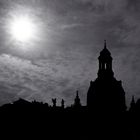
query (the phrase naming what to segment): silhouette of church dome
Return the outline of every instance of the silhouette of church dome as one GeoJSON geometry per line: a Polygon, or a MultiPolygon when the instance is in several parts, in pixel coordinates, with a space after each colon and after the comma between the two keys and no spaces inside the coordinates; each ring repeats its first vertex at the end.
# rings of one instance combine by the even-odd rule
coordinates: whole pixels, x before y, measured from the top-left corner
{"type": "Polygon", "coordinates": [[[106,40],[104,43],[104,49],[100,52],[100,56],[98,57],[99,63],[98,77],[102,78],[105,77],[109,78],[110,76],[112,78],[114,75],[112,68],[112,60],[114,59],[112,59],[110,51],[108,50],[106,44],[106,40]]]}
{"type": "Polygon", "coordinates": [[[100,55],[111,55],[110,51],[107,49],[106,40],[104,42],[104,48],[100,53],[100,55]]]}
{"type": "Polygon", "coordinates": [[[98,59],[104,60],[108,59],[112,59],[111,54],[109,50],[107,48],[106,39],[104,43],[104,48],[100,53],[100,55],[98,59]]]}
{"type": "Polygon", "coordinates": [[[90,108],[94,108],[94,110],[107,110],[112,111],[114,110],[123,111],[126,109],[125,100],[125,93],[123,89],[121,81],[117,81],[114,77],[114,73],[112,69],[112,59],[110,51],[109,51],[106,46],[106,42],[105,40],[104,49],[100,52],[100,56],[98,57],[99,61],[99,65],[98,76],[95,81],[91,81],[89,89],[87,95],[87,106],[90,108]]]}

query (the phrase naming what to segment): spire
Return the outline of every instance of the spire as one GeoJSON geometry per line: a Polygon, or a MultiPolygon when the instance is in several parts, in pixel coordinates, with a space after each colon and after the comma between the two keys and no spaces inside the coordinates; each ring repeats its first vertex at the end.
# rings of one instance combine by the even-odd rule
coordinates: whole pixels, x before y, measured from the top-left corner
{"type": "Polygon", "coordinates": [[[81,105],[80,99],[79,96],[79,90],[78,92],[77,90],[76,95],[74,106],[76,107],[80,107],[81,105]]]}
{"type": "Polygon", "coordinates": [[[106,41],[105,39],[104,41],[104,49],[106,49],[107,48],[106,41]]]}
{"type": "Polygon", "coordinates": [[[76,94],[76,98],[79,98],[79,91],[77,89],[76,94]]]}

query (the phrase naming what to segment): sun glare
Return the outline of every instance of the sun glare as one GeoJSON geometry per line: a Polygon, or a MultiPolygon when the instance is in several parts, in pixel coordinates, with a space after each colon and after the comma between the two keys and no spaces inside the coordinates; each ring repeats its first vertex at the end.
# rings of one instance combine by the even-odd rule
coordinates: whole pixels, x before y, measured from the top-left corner
{"type": "Polygon", "coordinates": [[[12,22],[11,20],[10,31],[12,36],[15,40],[23,43],[29,41],[33,38],[34,38],[36,30],[35,25],[32,20],[28,17],[16,17],[15,20],[14,18],[12,22]]]}

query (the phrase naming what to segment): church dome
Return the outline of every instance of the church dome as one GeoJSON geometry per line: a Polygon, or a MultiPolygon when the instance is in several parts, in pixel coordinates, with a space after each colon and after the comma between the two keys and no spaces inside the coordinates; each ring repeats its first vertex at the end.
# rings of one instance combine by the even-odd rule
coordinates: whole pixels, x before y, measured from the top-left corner
{"type": "Polygon", "coordinates": [[[100,55],[107,56],[109,55],[110,57],[111,54],[109,50],[107,49],[106,45],[106,41],[105,39],[104,48],[100,53],[100,55]]]}
{"type": "Polygon", "coordinates": [[[108,55],[111,55],[110,51],[106,48],[105,48],[99,53],[102,55],[106,55],[104,56],[108,55]]]}
{"type": "Polygon", "coordinates": [[[108,50],[106,45],[106,41],[105,40],[104,47],[104,48],[100,53],[99,59],[105,60],[106,59],[112,59],[110,51],[108,50]]]}

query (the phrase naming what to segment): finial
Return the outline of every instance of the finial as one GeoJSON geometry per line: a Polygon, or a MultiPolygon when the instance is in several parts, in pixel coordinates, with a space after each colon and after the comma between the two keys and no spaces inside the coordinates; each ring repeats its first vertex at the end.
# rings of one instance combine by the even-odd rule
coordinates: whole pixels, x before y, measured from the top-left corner
{"type": "Polygon", "coordinates": [[[134,94],[132,97],[132,101],[136,102],[135,101],[135,99],[134,94]]]}
{"type": "Polygon", "coordinates": [[[76,94],[77,98],[79,95],[79,91],[77,89],[76,94]]]}
{"type": "Polygon", "coordinates": [[[106,50],[106,40],[104,40],[104,47],[106,50]]]}

